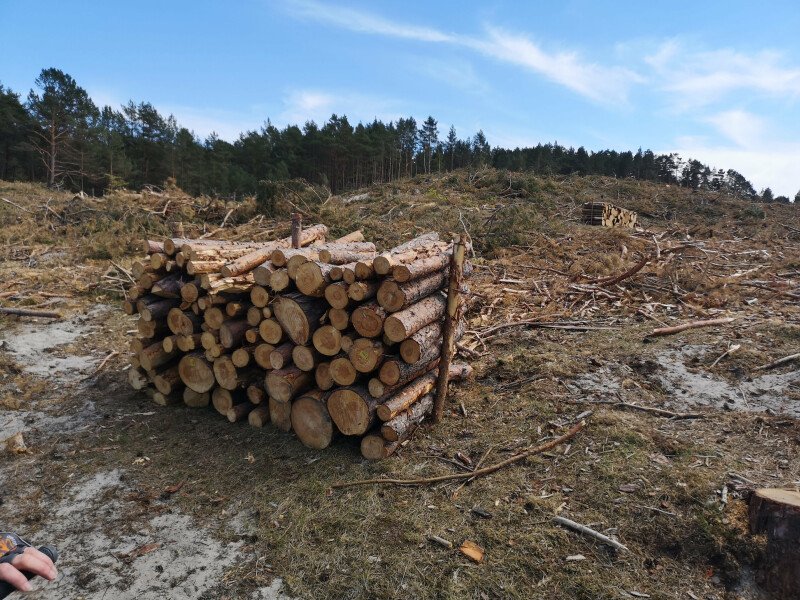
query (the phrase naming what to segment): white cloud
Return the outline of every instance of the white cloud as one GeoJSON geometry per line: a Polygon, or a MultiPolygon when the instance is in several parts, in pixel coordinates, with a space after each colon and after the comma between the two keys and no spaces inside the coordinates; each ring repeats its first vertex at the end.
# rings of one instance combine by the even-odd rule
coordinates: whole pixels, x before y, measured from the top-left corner
{"type": "Polygon", "coordinates": [[[766,126],[764,120],[757,115],[743,110],[734,109],[725,111],[708,118],[708,122],[715,126],[719,132],[737,145],[743,147],[751,147],[762,143],[766,126]]]}
{"type": "Polygon", "coordinates": [[[313,121],[322,126],[334,114],[347,116],[351,124],[371,121],[376,118],[383,121],[392,121],[403,116],[403,105],[398,101],[388,98],[352,92],[328,92],[308,89],[291,91],[283,98],[283,109],[274,120],[277,125],[297,124],[301,126],[308,121],[313,121]]]}
{"type": "Polygon", "coordinates": [[[291,0],[288,5],[292,14],[301,18],[317,20],[356,32],[408,39],[424,42],[442,43],[468,48],[484,56],[523,68],[528,71],[538,74],[596,102],[611,104],[625,101],[631,85],[642,80],[633,71],[618,67],[607,67],[589,62],[574,52],[548,52],[526,36],[490,27],[484,37],[474,37],[444,32],[432,28],[416,26],[389,20],[373,14],[338,6],[325,4],[312,0],[291,0]]]}
{"type": "Polygon", "coordinates": [[[661,88],[672,95],[677,108],[686,109],[709,104],[724,98],[733,92],[746,91],[772,98],[796,98],[800,96],[800,68],[786,64],[786,57],[780,52],[767,50],[751,53],[744,53],[730,48],[705,51],[692,49],[686,43],[676,39],[665,41],[653,54],[646,57],[645,61],[653,70],[654,77],[661,88]]]}

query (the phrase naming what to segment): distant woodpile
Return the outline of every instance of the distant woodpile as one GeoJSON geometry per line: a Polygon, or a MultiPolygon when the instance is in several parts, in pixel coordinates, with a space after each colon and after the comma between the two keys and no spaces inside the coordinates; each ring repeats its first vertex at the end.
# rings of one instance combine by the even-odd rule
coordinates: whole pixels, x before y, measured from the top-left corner
{"type": "Polygon", "coordinates": [[[637,223],[637,213],[605,202],[586,202],[582,208],[582,219],[585,224],[602,226],[607,227],[614,227],[635,228],[637,223]]]}
{"type": "Polygon", "coordinates": [[[446,297],[454,245],[429,232],[381,254],[359,231],[327,243],[327,226],[316,225],[294,232],[293,237],[269,242],[233,242],[205,239],[170,239],[144,242],[148,258],[133,265],[136,283],[123,306],[127,314],[138,314],[138,335],[131,343],[130,384],[136,389],[147,390],[159,405],[182,403],[194,407],[212,406],[232,422],[246,419],[257,428],[269,422],[282,431],[293,431],[306,446],[325,449],[338,435],[362,436],[362,454],[373,460],[391,455],[432,412],[440,359],[452,381],[471,374],[468,364],[450,364],[451,351],[442,356],[443,334],[446,330],[450,348],[464,331],[462,311],[446,297]]]}

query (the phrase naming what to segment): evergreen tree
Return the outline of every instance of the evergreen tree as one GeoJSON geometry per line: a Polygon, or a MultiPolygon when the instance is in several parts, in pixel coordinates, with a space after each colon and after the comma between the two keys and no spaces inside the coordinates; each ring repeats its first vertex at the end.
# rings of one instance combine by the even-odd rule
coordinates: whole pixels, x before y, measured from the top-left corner
{"type": "Polygon", "coordinates": [[[474,162],[476,166],[484,166],[488,164],[490,157],[490,153],[491,149],[487,140],[482,130],[479,130],[473,138],[472,149],[474,162]]]}
{"type": "Polygon", "coordinates": [[[770,203],[774,201],[774,196],[772,191],[769,187],[765,187],[762,191],[760,195],[761,201],[766,203],[770,203]]]}
{"type": "Polygon", "coordinates": [[[452,171],[454,168],[454,163],[456,147],[458,141],[455,128],[451,124],[445,144],[446,153],[448,154],[449,158],[449,169],[452,171]]]}
{"type": "Polygon", "coordinates": [[[23,178],[31,174],[25,173],[30,165],[29,157],[23,148],[30,126],[29,117],[17,94],[0,84],[0,179],[12,179],[23,178]]]}
{"type": "Polygon", "coordinates": [[[423,153],[423,169],[425,173],[431,173],[431,160],[433,149],[438,144],[438,132],[437,121],[430,115],[423,123],[422,128],[418,131],[423,153]]]}

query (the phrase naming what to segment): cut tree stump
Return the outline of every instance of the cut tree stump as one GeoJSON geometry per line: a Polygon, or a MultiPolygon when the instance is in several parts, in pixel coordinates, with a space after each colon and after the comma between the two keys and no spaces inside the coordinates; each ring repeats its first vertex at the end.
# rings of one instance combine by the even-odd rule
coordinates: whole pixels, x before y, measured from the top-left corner
{"type": "Polygon", "coordinates": [[[768,489],[757,489],[751,495],[749,509],[749,522],[751,532],[755,534],[765,534],[767,539],[766,554],[761,573],[765,588],[776,598],[782,600],[797,599],[800,595],[800,492],[780,489],[768,489]]]}

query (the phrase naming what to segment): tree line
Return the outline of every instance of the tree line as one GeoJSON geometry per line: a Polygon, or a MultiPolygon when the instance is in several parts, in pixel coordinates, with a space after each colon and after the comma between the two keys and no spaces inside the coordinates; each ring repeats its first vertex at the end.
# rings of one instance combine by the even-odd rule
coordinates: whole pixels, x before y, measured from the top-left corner
{"type": "Polygon", "coordinates": [[[685,160],[676,154],[656,154],[649,150],[619,152],[614,150],[591,151],[551,143],[517,149],[492,148],[482,131],[462,140],[452,125],[445,135],[432,116],[419,123],[412,117],[386,123],[378,120],[354,125],[344,116],[332,115],[325,124],[308,123],[277,128],[269,120],[258,130],[243,132],[235,142],[223,140],[213,133],[203,140],[177,122],[173,115],[163,116],[150,102],[130,102],[118,109],[110,106],[98,107],[71,76],[56,68],[42,69],[26,99],[0,84],[0,179],[36,181],[99,195],[111,189],[161,185],[170,177],[188,193],[229,197],[256,193],[263,182],[301,178],[330,188],[335,193],[375,183],[384,183],[421,174],[487,166],[546,175],[602,175],[662,182],[703,190],[721,190],[743,198],[771,202],[790,202],[786,196],[775,197],[769,188],[758,194],[749,181],[735,170],[715,170],[696,160],[685,160]]]}

